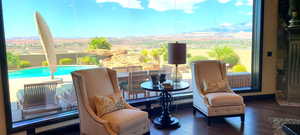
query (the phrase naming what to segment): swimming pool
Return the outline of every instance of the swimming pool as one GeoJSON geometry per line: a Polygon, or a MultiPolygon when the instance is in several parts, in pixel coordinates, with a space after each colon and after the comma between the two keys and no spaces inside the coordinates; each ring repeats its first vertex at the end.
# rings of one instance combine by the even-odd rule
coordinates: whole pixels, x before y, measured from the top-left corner
{"type": "MultiPolygon", "coordinates": [[[[38,77],[45,77],[50,76],[50,71],[49,67],[38,67],[36,68],[32,68],[26,69],[10,72],[9,71],[8,77],[9,75],[9,79],[25,78],[38,77]]],[[[72,72],[77,70],[93,68],[98,67],[96,66],[57,66],[57,70],[54,74],[55,76],[66,75],[70,74],[72,72]]]]}

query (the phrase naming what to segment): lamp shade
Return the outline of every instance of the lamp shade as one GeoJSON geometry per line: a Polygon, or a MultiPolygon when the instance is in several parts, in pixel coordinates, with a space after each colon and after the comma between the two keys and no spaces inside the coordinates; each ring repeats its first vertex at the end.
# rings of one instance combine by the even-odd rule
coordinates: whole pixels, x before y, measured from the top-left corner
{"type": "Polygon", "coordinates": [[[168,63],[171,64],[186,64],[186,45],[185,43],[181,43],[175,42],[177,43],[169,43],[168,46],[168,63]]]}

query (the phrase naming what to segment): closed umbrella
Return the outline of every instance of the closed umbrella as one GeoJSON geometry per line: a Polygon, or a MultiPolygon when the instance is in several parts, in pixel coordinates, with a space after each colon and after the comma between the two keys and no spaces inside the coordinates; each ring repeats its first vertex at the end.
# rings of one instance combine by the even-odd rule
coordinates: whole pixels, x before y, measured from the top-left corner
{"type": "Polygon", "coordinates": [[[56,63],[57,65],[56,59],[56,55],[55,51],[53,38],[48,26],[39,12],[35,12],[35,16],[36,26],[38,30],[41,43],[43,47],[44,52],[46,57],[47,62],[50,69],[51,75],[51,79],[54,79],[54,74],[56,71],[56,63]]]}

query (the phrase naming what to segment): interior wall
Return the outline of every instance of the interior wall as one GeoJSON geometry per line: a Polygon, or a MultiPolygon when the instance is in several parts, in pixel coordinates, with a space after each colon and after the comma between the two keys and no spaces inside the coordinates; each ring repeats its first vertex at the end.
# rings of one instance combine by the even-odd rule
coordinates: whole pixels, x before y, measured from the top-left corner
{"type": "Polygon", "coordinates": [[[264,7],[264,28],[263,33],[263,54],[262,67],[262,87],[261,92],[251,93],[246,93],[240,94],[245,96],[250,95],[255,95],[274,94],[276,91],[276,73],[277,75],[276,66],[276,60],[277,56],[276,52],[277,48],[277,29],[278,21],[277,23],[278,13],[278,0],[265,0],[264,7]],[[267,56],[267,52],[272,52],[272,56],[267,56]]]}
{"type": "Polygon", "coordinates": [[[0,135],[6,135],[6,125],[5,120],[6,122],[5,117],[5,110],[3,97],[2,82],[1,77],[0,80],[0,135]]]}

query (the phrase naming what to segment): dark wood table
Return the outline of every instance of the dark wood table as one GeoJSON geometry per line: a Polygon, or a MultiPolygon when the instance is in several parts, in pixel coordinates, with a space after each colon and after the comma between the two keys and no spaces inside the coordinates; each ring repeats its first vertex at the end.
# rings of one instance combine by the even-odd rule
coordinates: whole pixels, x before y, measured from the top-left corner
{"type": "Polygon", "coordinates": [[[300,135],[300,124],[284,124],[282,128],[284,132],[288,135],[300,135]]]}
{"type": "Polygon", "coordinates": [[[174,85],[172,89],[166,89],[161,85],[154,85],[153,86],[152,81],[148,81],[144,82],[141,84],[141,88],[142,88],[149,91],[161,92],[160,97],[161,95],[161,101],[162,111],[161,115],[153,120],[154,125],[158,128],[176,128],[180,127],[179,121],[176,117],[172,117],[169,110],[170,106],[171,106],[172,98],[171,92],[179,91],[188,89],[190,87],[189,83],[182,81],[175,83],[169,80],[166,81],[169,82],[174,85]]]}

